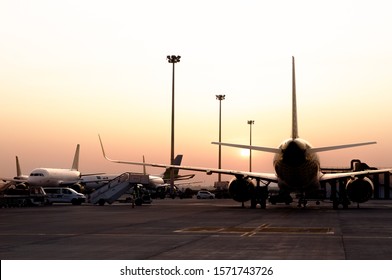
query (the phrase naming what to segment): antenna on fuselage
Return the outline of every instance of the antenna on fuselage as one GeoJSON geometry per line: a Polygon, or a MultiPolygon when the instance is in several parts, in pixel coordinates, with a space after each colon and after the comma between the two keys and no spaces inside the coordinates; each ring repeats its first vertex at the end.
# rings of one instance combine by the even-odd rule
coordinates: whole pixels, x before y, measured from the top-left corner
{"type": "Polygon", "coordinates": [[[299,137],[298,133],[297,114],[296,93],[295,73],[295,63],[294,56],[292,56],[292,136],[291,134],[292,139],[300,138],[299,137]]]}

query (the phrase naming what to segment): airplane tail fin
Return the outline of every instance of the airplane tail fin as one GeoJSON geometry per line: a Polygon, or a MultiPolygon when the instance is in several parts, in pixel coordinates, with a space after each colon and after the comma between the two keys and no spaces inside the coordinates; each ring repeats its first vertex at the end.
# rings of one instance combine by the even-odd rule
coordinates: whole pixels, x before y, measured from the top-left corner
{"type": "Polygon", "coordinates": [[[315,153],[340,149],[343,149],[355,147],[367,145],[377,144],[377,142],[373,141],[369,142],[367,142],[348,144],[332,146],[320,147],[315,147],[311,148],[311,151],[315,153]]]}
{"type": "Polygon", "coordinates": [[[300,138],[299,137],[298,132],[297,113],[296,91],[296,87],[295,70],[295,60],[293,55],[292,60],[292,136],[291,134],[292,139],[300,138]]]}
{"type": "MultiPolygon", "coordinates": [[[[147,166],[143,165],[143,174],[146,175],[147,175],[146,167],[147,166]]],[[[145,163],[145,157],[143,154],[143,163],[145,163]]]]}
{"type": "Polygon", "coordinates": [[[14,182],[22,183],[26,182],[26,181],[28,177],[27,175],[23,175],[21,169],[18,156],[16,156],[16,175],[11,181],[15,180],[14,182]]]}
{"type": "Polygon", "coordinates": [[[71,169],[72,170],[78,170],[79,168],[79,158],[80,144],[77,144],[77,145],[74,157],[73,162],[71,169]]]}
{"type": "Polygon", "coordinates": [[[19,160],[17,155],[16,158],[16,166],[17,176],[18,178],[22,176],[22,174],[20,165],[19,160]]]}
{"type": "MultiPolygon", "coordinates": [[[[182,160],[183,156],[184,155],[177,155],[174,160],[173,163],[173,165],[181,165],[182,160]]],[[[170,172],[171,168],[166,168],[166,169],[162,176],[163,179],[170,179],[170,172]]],[[[174,169],[174,177],[177,177],[179,172],[179,169],[174,169]]]]}

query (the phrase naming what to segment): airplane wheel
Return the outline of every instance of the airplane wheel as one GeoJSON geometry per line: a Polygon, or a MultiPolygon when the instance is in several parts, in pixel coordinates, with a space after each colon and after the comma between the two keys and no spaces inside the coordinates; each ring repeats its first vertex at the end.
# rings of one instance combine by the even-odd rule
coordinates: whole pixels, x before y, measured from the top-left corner
{"type": "Polygon", "coordinates": [[[143,200],[139,198],[138,197],[135,201],[135,205],[137,206],[141,206],[143,202],[143,200]]]}
{"type": "Polygon", "coordinates": [[[100,199],[98,203],[101,207],[102,206],[105,204],[105,200],[104,199],[100,199]]]}
{"type": "Polygon", "coordinates": [[[249,207],[253,209],[256,208],[257,203],[256,202],[253,198],[251,201],[251,206],[249,207]]]}

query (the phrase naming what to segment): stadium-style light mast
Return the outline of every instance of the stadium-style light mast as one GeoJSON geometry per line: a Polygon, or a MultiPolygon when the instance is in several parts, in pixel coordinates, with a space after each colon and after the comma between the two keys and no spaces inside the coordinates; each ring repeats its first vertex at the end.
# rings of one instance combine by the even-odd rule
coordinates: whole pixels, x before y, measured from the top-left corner
{"type": "MultiPolygon", "coordinates": [[[[247,123],[248,124],[250,125],[250,146],[252,146],[252,125],[254,124],[254,120],[248,120],[247,123]]],[[[252,149],[250,149],[249,152],[249,172],[252,172],[252,149]]]]}
{"type": "MultiPolygon", "coordinates": [[[[216,95],[216,99],[219,100],[219,142],[221,142],[221,101],[224,100],[225,100],[225,95],[216,95]]],[[[218,168],[221,169],[221,145],[219,145],[218,160],[218,168]]],[[[218,173],[218,182],[221,182],[221,173],[218,173]]]]}
{"type": "MultiPolygon", "coordinates": [[[[172,103],[171,124],[171,155],[170,162],[172,166],[174,163],[174,112],[174,99],[174,92],[175,86],[174,88],[175,82],[175,64],[179,62],[180,62],[180,60],[181,56],[169,55],[167,57],[168,62],[173,64],[172,73],[172,103]]],[[[171,192],[173,191],[174,187],[174,169],[170,169],[170,182],[171,192]]]]}

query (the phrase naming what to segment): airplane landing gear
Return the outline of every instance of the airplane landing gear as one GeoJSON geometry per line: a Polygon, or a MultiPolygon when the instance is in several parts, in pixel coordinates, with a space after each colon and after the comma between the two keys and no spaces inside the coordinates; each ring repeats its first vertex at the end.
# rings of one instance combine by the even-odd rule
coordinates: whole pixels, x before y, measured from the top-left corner
{"type": "Polygon", "coordinates": [[[308,200],[306,198],[304,193],[300,193],[298,196],[298,202],[297,207],[300,208],[305,208],[308,202],[308,200]]]}
{"type": "Polygon", "coordinates": [[[303,197],[302,197],[300,198],[299,198],[297,207],[300,208],[302,207],[305,208],[307,204],[308,200],[303,197]]]}
{"type": "Polygon", "coordinates": [[[255,197],[251,199],[251,208],[257,208],[255,207],[259,204],[261,209],[266,209],[266,203],[267,199],[266,195],[261,194],[260,196],[255,196],[255,197]]]}
{"type": "Polygon", "coordinates": [[[266,209],[266,203],[268,195],[268,187],[266,186],[261,187],[260,184],[260,180],[257,180],[257,184],[253,198],[251,200],[251,208],[256,208],[257,204],[259,204],[261,209],[266,209]]]}
{"type": "Polygon", "coordinates": [[[333,209],[336,210],[338,209],[340,204],[342,205],[343,209],[348,209],[348,207],[350,204],[350,202],[345,192],[336,192],[335,196],[331,198],[331,199],[333,203],[333,209]]]}

